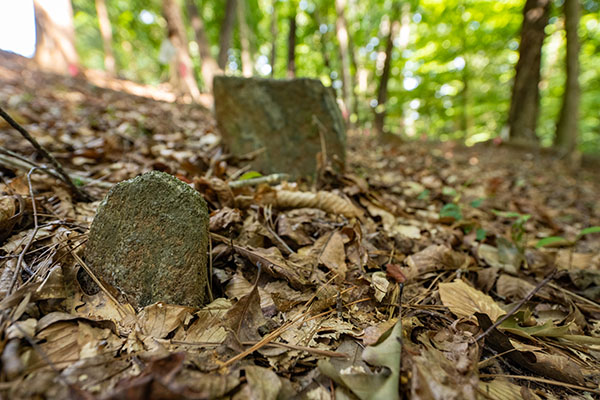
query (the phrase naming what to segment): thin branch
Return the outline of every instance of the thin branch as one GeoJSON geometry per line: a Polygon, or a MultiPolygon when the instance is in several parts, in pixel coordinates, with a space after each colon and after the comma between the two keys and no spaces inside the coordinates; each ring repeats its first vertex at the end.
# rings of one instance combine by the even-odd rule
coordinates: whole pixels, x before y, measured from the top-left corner
{"type": "Polygon", "coordinates": [[[49,161],[65,183],[71,190],[77,199],[81,201],[91,201],[93,200],[91,196],[77,187],[73,182],[57,160],[43,147],[33,138],[29,132],[18,123],[0,107],[0,115],[15,129],[26,139],[27,139],[40,154],[49,161]]]}
{"type": "MultiPolygon", "coordinates": [[[[0,147],[0,164],[28,171],[30,168],[35,167],[50,177],[61,180],[62,182],[62,177],[54,170],[43,165],[37,163],[8,150],[0,147]]],[[[69,173],[69,177],[73,180],[78,180],[82,182],[87,186],[91,186],[92,185],[104,189],[109,189],[113,187],[114,183],[102,181],[101,179],[95,179],[80,175],[79,174],[69,173]]]]}
{"type": "Polygon", "coordinates": [[[264,183],[270,184],[277,183],[285,179],[289,179],[289,175],[284,173],[278,173],[270,175],[255,178],[238,181],[229,182],[228,185],[231,189],[249,186],[253,186],[264,183]]]}
{"type": "Polygon", "coordinates": [[[34,218],[34,228],[32,233],[27,243],[19,255],[13,276],[11,280],[10,284],[8,288],[7,295],[11,294],[20,273],[23,262],[24,257],[36,236],[39,229],[38,221],[38,217],[36,203],[31,181],[31,175],[36,168],[37,167],[33,167],[29,172],[27,176],[28,185],[32,203],[33,214],[34,218]]]}
{"type": "Polygon", "coordinates": [[[520,301],[516,304],[514,308],[500,318],[483,332],[475,337],[474,341],[477,342],[485,337],[502,323],[516,313],[523,305],[523,304],[529,300],[544,286],[553,278],[557,271],[555,268],[547,277],[543,280],[526,296],[520,301]]]}

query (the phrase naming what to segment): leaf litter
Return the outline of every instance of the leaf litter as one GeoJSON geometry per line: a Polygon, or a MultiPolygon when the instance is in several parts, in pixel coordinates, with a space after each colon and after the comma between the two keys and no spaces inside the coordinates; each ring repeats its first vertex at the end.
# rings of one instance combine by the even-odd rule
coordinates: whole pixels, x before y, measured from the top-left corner
{"type": "Polygon", "coordinates": [[[86,81],[35,73],[21,60],[2,55],[0,103],[50,151],[87,192],[99,200],[114,183],[153,169],[169,172],[201,192],[210,207],[212,301],[201,309],[158,303],[136,311],[108,287],[100,287],[85,270],[82,248],[98,202],[78,202],[58,180],[30,167],[43,163],[26,140],[0,120],[0,241],[0,321],[2,325],[0,390],[6,398],[182,398],[281,399],[286,398],[431,399],[596,398],[600,393],[600,179],[597,171],[583,169],[577,177],[564,173],[560,161],[535,153],[486,143],[469,149],[453,144],[411,143],[371,146],[372,139],[350,132],[347,173],[338,176],[325,167],[315,185],[262,176],[247,169],[244,159],[226,154],[209,111],[199,106],[162,102],[90,85],[86,81]]]}

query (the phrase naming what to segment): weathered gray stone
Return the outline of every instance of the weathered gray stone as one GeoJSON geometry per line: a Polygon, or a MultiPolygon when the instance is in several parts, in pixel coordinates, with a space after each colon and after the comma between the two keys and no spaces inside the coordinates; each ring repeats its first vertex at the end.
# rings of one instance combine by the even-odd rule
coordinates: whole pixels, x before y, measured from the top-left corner
{"type": "Polygon", "coordinates": [[[183,182],[166,173],[153,171],[115,185],[99,206],[90,230],[85,252],[86,260],[94,272],[101,278],[121,291],[132,305],[140,307],[160,301],[167,303],[197,307],[204,303],[207,278],[208,213],[206,203],[200,194],[183,182]]]}
{"type": "Polygon", "coordinates": [[[311,79],[272,80],[268,79],[218,76],[214,80],[215,111],[217,122],[225,143],[234,155],[243,155],[264,147],[266,151],[258,155],[253,164],[254,168],[264,173],[288,173],[294,178],[303,177],[314,178],[316,170],[316,155],[322,151],[321,134],[323,137],[328,160],[338,169],[343,168],[345,157],[345,131],[344,122],[332,89],[324,87],[319,80],[311,79]]]}

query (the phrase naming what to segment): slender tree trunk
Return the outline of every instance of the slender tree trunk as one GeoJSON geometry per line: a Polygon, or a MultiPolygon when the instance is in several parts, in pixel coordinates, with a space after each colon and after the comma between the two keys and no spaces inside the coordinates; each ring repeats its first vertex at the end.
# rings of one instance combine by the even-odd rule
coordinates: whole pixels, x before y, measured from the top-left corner
{"type": "Polygon", "coordinates": [[[271,71],[270,75],[273,79],[275,75],[276,58],[277,38],[278,33],[277,26],[277,12],[276,8],[277,0],[272,0],[272,8],[271,23],[270,27],[272,42],[270,58],[271,71]]]}
{"type": "Polygon", "coordinates": [[[191,23],[195,34],[195,38],[198,45],[201,59],[201,72],[205,87],[210,93],[212,90],[213,80],[215,76],[220,70],[216,61],[211,53],[210,46],[204,28],[204,24],[194,0],[186,0],[186,5],[191,23]]]}
{"type": "Polygon", "coordinates": [[[225,15],[221,26],[219,40],[219,52],[217,61],[219,67],[223,70],[225,70],[228,57],[227,53],[231,45],[235,23],[236,9],[236,0],[227,0],[225,10],[225,15]]]}
{"type": "Polygon", "coordinates": [[[188,42],[184,25],[179,6],[177,0],[163,0],[163,13],[167,23],[168,37],[171,43],[176,50],[175,56],[171,63],[171,76],[175,89],[179,92],[185,95],[189,95],[195,100],[200,99],[200,94],[194,74],[193,66],[188,49],[188,42]]]}
{"type": "Polygon", "coordinates": [[[579,52],[580,46],[578,34],[578,28],[580,16],[580,9],[579,0],[565,0],[564,7],[566,38],[566,82],[562,106],[556,132],[555,141],[554,145],[563,149],[569,153],[573,152],[576,148],[578,135],[578,121],[580,92],[579,79],[579,52]]]}
{"type": "Polygon", "coordinates": [[[294,13],[289,19],[288,49],[287,74],[288,78],[294,78],[296,73],[295,66],[295,57],[296,35],[296,14],[294,13]]]}
{"type": "Polygon", "coordinates": [[[349,108],[351,104],[350,95],[352,90],[351,86],[350,65],[348,48],[349,44],[349,36],[345,16],[346,0],[335,0],[336,12],[337,12],[336,27],[336,32],[339,45],[340,57],[342,66],[341,70],[342,84],[342,94],[344,110],[343,111],[344,118],[348,123],[349,119],[349,108]]]}
{"type": "Polygon", "coordinates": [[[241,50],[242,72],[243,76],[248,77],[253,75],[253,60],[249,38],[250,34],[246,18],[246,1],[242,0],[239,3],[237,7],[237,16],[239,27],[241,50]]]}
{"type": "Polygon", "coordinates": [[[398,29],[398,24],[397,20],[398,14],[398,4],[396,2],[392,13],[392,20],[389,21],[388,31],[386,37],[385,58],[381,75],[377,92],[377,106],[374,110],[375,115],[374,120],[374,128],[380,140],[383,140],[385,135],[384,129],[384,125],[386,113],[386,105],[388,94],[388,83],[390,75],[391,67],[392,52],[394,44],[394,37],[398,29]]]}
{"type": "Polygon", "coordinates": [[[34,0],[35,17],[36,27],[36,51],[34,59],[43,69],[62,74],[68,73],[74,76],[79,73],[79,61],[75,46],[75,34],[73,22],[73,12],[70,0],[34,0]]]}
{"type": "MultiPolygon", "coordinates": [[[[329,31],[324,32],[326,33],[322,33],[319,42],[319,46],[321,54],[323,61],[324,69],[323,73],[324,73],[330,76],[332,70],[330,57],[326,45],[330,41],[329,35],[330,37],[329,31]]],[[[321,17],[318,11],[314,10],[312,17],[318,27],[320,27],[322,23],[321,17]]]]}
{"type": "Polygon", "coordinates": [[[113,76],[116,74],[115,61],[112,43],[112,29],[105,2],[105,0],[95,0],[95,3],[104,50],[104,65],[105,69],[109,75],[113,76]]]}
{"type": "Polygon", "coordinates": [[[519,53],[519,60],[517,64],[508,121],[510,139],[537,141],[536,130],[539,107],[539,89],[542,46],[545,38],[545,27],[548,22],[551,0],[527,0],[523,12],[523,20],[519,53]]]}
{"type": "MultiPolygon", "coordinates": [[[[359,103],[360,103],[357,90],[358,81],[357,77],[359,69],[358,65],[356,61],[356,56],[355,47],[352,39],[350,36],[350,32],[347,27],[348,37],[349,35],[348,47],[349,61],[351,66],[354,73],[350,72],[351,88],[351,94],[352,102],[351,109],[356,119],[352,122],[355,126],[359,124],[359,103]]],[[[356,5],[356,0],[350,0],[350,10],[359,8],[357,4],[356,5]]],[[[350,13],[347,18],[351,21],[353,20],[350,13]]]]}

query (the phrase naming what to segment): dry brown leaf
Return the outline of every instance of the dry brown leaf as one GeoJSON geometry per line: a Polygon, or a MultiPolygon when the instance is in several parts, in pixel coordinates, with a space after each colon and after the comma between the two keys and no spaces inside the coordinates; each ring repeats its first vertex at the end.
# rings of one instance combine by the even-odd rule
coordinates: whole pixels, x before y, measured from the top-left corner
{"type": "Polygon", "coordinates": [[[0,243],[7,237],[9,236],[15,224],[18,222],[16,216],[17,210],[16,201],[13,196],[0,196],[0,243]]]}
{"type": "Polygon", "coordinates": [[[525,280],[505,274],[502,274],[498,279],[496,284],[496,288],[499,296],[513,300],[519,300],[527,296],[536,286],[530,283],[525,280]]]}
{"type": "Polygon", "coordinates": [[[228,311],[232,307],[232,303],[228,300],[223,298],[219,298],[195,313],[198,319],[194,321],[186,331],[181,330],[176,332],[174,339],[194,343],[222,343],[227,336],[227,332],[223,324],[224,317],[228,311]]]}
{"type": "Polygon", "coordinates": [[[238,209],[233,209],[228,207],[224,207],[211,214],[210,218],[209,229],[212,231],[217,231],[226,228],[231,225],[242,222],[241,213],[238,209]]]}
{"type": "Polygon", "coordinates": [[[191,317],[192,308],[183,306],[167,304],[160,302],[144,307],[138,315],[138,323],[144,334],[156,339],[165,338],[171,332],[180,326],[191,317]]]}
{"type": "Polygon", "coordinates": [[[522,398],[532,400],[541,400],[541,398],[532,391],[526,387],[517,385],[510,382],[504,378],[497,378],[488,382],[481,380],[479,382],[479,390],[484,393],[489,398],[497,400],[512,400],[522,398]]]}
{"type": "Polygon", "coordinates": [[[496,321],[500,316],[506,313],[490,296],[483,293],[461,280],[458,279],[453,282],[439,284],[439,292],[442,303],[454,314],[458,317],[463,318],[473,318],[475,312],[480,312],[488,315],[492,321],[496,321]]]}
{"type": "Polygon", "coordinates": [[[408,257],[405,261],[409,268],[405,272],[406,280],[411,280],[423,274],[434,271],[443,270],[454,270],[466,267],[470,261],[466,255],[457,252],[444,245],[431,245],[423,250],[408,257]]]}
{"type": "Polygon", "coordinates": [[[386,273],[382,271],[377,271],[372,274],[371,279],[371,285],[375,291],[375,297],[378,302],[381,302],[385,297],[390,286],[390,282],[386,279],[386,273]]]}
{"type": "Polygon", "coordinates": [[[331,234],[322,252],[319,257],[319,261],[335,273],[343,280],[345,279],[347,270],[346,261],[345,263],[346,256],[343,239],[340,233],[336,231],[331,234]]]}
{"type": "Polygon", "coordinates": [[[247,341],[260,340],[261,338],[258,328],[267,322],[260,307],[260,297],[257,285],[254,285],[252,291],[241,298],[232,308],[228,310],[224,318],[225,325],[235,333],[236,337],[239,341],[247,341]]]}

